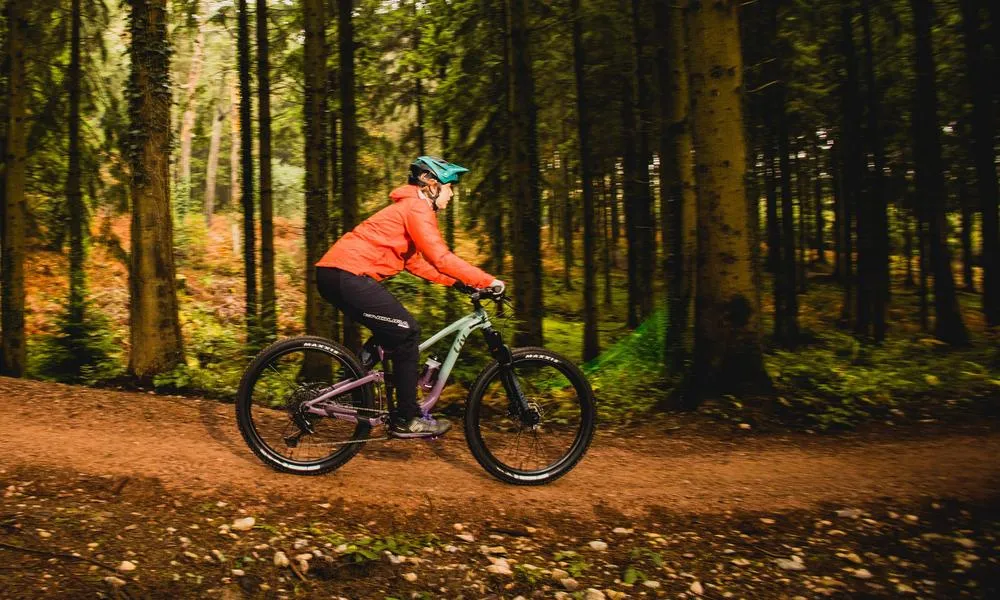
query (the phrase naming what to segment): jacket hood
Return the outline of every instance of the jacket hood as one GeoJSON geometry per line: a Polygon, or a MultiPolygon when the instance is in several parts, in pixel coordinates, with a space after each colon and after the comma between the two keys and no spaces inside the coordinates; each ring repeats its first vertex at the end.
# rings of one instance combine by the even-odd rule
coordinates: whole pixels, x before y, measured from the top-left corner
{"type": "Polygon", "coordinates": [[[405,199],[414,198],[419,198],[419,188],[415,185],[403,185],[393,190],[390,194],[390,198],[394,203],[399,202],[405,199]]]}

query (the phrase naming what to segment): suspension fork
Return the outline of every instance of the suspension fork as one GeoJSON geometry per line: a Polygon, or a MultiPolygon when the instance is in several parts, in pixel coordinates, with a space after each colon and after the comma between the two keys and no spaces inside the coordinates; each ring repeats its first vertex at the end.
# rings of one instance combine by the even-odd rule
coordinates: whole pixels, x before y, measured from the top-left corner
{"type": "Polygon", "coordinates": [[[501,382],[512,405],[512,416],[518,416],[526,425],[535,425],[538,420],[538,415],[531,408],[523,392],[512,367],[512,354],[510,349],[503,341],[501,333],[491,327],[483,330],[489,350],[492,356],[499,364],[501,382]]]}

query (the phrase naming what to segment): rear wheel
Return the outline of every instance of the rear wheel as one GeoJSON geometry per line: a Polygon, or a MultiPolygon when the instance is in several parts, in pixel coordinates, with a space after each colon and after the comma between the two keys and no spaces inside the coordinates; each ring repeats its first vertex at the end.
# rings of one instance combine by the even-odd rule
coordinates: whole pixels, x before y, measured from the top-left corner
{"type": "Polygon", "coordinates": [[[511,370],[528,404],[528,414],[523,414],[517,401],[509,396],[502,380],[502,367],[495,361],[486,367],[475,382],[469,397],[465,419],[465,433],[470,450],[480,464],[492,475],[506,482],[519,485],[539,485],[551,482],[569,472],[584,455],[594,433],[596,416],[593,393],[585,376],[573,362],[553,352],[540,348],[513,349],[511,370]]]}
{"type": "MultiPolygon", "coordinates": [[[[236,404],[237,423],[246,442],[261,460],[276,470],[297,474],[316,475],[329,472],[343,465],[357,453],[369,435],[371,427],[367,421],[360,420],[356,423],[313,414],[303,410],[303,403],[318,397],[336,383],[357,380],[365,374],[352,353],[338,343],[318,337],[298,337],[276,342],[260,352],[248,367],[240,383],[236,404]]],[[[358,409],[361,417],[368,418],[377,415],[374,404],[374,385],[368,384],[326,401],[358,409]]]]}

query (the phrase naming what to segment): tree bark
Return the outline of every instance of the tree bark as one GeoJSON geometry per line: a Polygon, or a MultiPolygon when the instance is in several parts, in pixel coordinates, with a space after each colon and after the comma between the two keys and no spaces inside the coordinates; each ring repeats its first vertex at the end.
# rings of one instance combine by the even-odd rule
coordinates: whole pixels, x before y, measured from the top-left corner
{"type": "Polygon", "coordinates": [[[233,81],[230,86],[230,193],[229,197],[230,205],[234,207],[241,193],[240,188],[240,140],[241,136],[240,127],[238,83],[233,81]]]}
{"type": "Polygon", "coordinates": [[[844,258],[843,265],[844,297],[841,313],[841,321],[845,327],[853,321],[854,309],[854,259],[853,226],[863,171],[860,124],[862,117],[858,98],[859,80],[857,59],[852,20],[853,12],[851,0],[844,0],[841,11],[841,29],[844,61],[846,68],[846,77],[841,86],[842,104],[842,145],[839,155],[842,166],[842,233],[844,258]]]}
{"type": "Polygon", "coordinates": [[[257,285],[256,242],[254,195],[252,116],[251,71],[249,19],[247,0],[238,0],[238,60],[240,99],[239,111],[240,115],[241,189],[241,203],[243,215],[243,246],[245,277],[245,308],[247,335],[247,341],[252,348],[259,343],[260,327],[258,312],[257,285]]]}
{"type": "MultiPolygon", "coordinates": [[[[304,0],[302,4],[305,30],[304,51],[304,73],[305,95],[303,108],[305,144],[305,221],[308,225],[306,229],[306,302],[305,329],[307,334],[328,337],[332,334],[332,307],[319,296],[315,264],[327,249],[330,241],[329,230],[329,206],[326,169],[328,165],[326,115],[328,77],[326,69],[326,0],[304,0]]],[[[351,345],[352,350],[358,347],[351,345]]]]}
{"type": "Polygon", "coordinates": [[[70,62],[67,78],[69,102],[68,129],[68,165],[66,191],[69,216],[70,239],[69,292],[69,320],[75,331],[80,331],[84,320],[85,306],[86,282],[84,266],[85,255],[84,242],[86,215],[81,183],[80,112],[82,70],[81,65],[81,29],[82,23],[81,0],[71,0],[71,27],[70,62]]]}
{"type": "MultiPolygon", "coordinates": [[[[777,174],[775,170],[774,142],[772,133],[765,133],[764,154],[765,165],[764,170],[766,200],[767,232],[768,248],[766,258],[766,269],[775,275],[780,267],[780,224],[778,216],[777,189],[777,174]]],[[[765,126],[769,131],[773,126],[773,119],[769,116],[765,116],[765,126]]]]}
{"type": "Polygon", "coordinates": [[[155,375],[169,370],[183,362],[182,338],[178,316],[169,187],[170,126],[171,96],[169,72],[170,47],[167,38],[166,0],[131,0],[129,21],[131,37],[129,49],[131,61],[129,83],[131,194],[133,206],[131,227],[130,314],[131,350],[128,371],[142,382],[149,383],[155,375]]]}
{"type": "Polygon", "coordinates": [[[816,260],[818,264],[828,264],[825,249],[825,208],[823,198],[823,183],[821,175],[821,150],[818,143],[813,146],[814,155],[812,158],[814,194],[814,224],[815,228],[814,245],[817,255],[816,260]]]}
{"type": "Polygon", "coordinates": [[[586,53],[583,37],[583,22],[580,0],[571,0],[571,8],[573,23],[572,33],[574,52],[574,72],[576,81],[578,134],[580,157],[583,210],[583,261],[584,283],[582,293],[584,329],[583,336],[583,353],[582,357],[585,362],[596,358],[599,353],[599,345],[597,323],[595,256],[597,249],[595,245],[597,236],[594,210],[593,167],[590,133],[591,112],[587,94],[587,88],[585,75],[586,53]]]}
{"type": "MultiPolygon", "coordinates": [[[[276,306],[272,179],[269,49],[267,0],[257,0],[256,6],[257,10],[256,19],[259,149],[259,187],[261,250],[261,309],[260,328],[261,342],[273,340],[277,336],[276,306]]],[[[326,102],[325,85],[322,102],[326,102]]],[[[320,137],[324,136],[326,132],[321,130],[320,137]]],[[[324,42],[324,60],[326,55],[324,42]]]]}
{"type": "Polygon", "coordinates": [[[0,357],[0,374],[15,377],[24,377],[26,367],[25,310],[25,278],[24,263],[26,248],[27,209],[25,197],[26,172],[25,168],[27,123],[26,103],[29,90],[26,83],[25,57],[28,28],[27,16],[28,6],[24,0],[8,0],[6,4],[7,20],[7,131],[5,165],[5,189],[2,244],[2,281],[0,287],[0,302],[2,306],[2,353],[0,357]]]}
{"type": "Polygon", "coordinates": [[[200,2],[196,2],[194,8],[195,14],[198,19],[198,30],[193,45],[192,59],[189,67],[182,105],[182,114],[180,134],[180,152],[176,182],[178,188],[176,209],[179,217],[179,226],[182,227],[188,210],[191,198],[191,163],[192,143],[197,113],[195,100],[197,88],[199,84],[204,63],[204,45],[205,41],[204,22],[201,15],[200,2]]]}
{"type": "Polygon", "coordinates": [[[973,209],[969,195],[968,185],[965,179],[960,177],[958,182],[961,217],[961,225],[962,271],[963,287],[965,291],[975,292],[975,287],[973,273],[973,255],[972,240],[973,218],[973,209]]]}
{"type": "Polygon", "coordinates": [[[509,54],[511,63],[510,96],[511,123],[510,128],[511,151],[510,180],[513,184],[513,216],[515,223],[513,230],[513,278],[515,313],[518,319],[514,342],[518,346],[543,344],[543,312],[540,239],[539,166],[537,143],[537,118],[534,100],[534,86],[528,33],[526,0],[505,0],[507,8],[509,54]]]}
{"type": "Polygon", "coordinates": [[[666,257],[664,268],[667,279],[668,328],[665,337],[667,365],[670,371],[679,372],[690,355],[692,343],[688,325],[692,319],[697,233],[697,200],[694,188],[694,165],[690,124],[690,104],[687,67],[685,60],[686,45],[683,11],[687,1],[682,1],[679,7],[670,0],[659,0],[656,8],[657,30],[664,33],[659,60],[661,88],[660,105],[661,130],[660,134],[661,196],[665,199],[663,210],[667,227],[664,240],[666,257]]]}
{"type": "MultiPolygon", "coordinates": [[[[354,52],[355,48],[354,31],[352,20],[353,0],[338,0],[339,65],[342,133],[341,131],[341,159],[342,163],[341,190],[341,221],[342,231],[349,232],[358,224],[358,189],[357,185],[358,165],[358,129],[356,113],[354,52]]],[[[360,332],[357,325],[345,316],[343,322],[343,339],[348,348],[355,350],[361,347],[360,332]]]]}
{"type": "Polygon", "coordinates": [[[931,260],[934,277],[935,336],[952,345],[968,345],[968,336],[957,301],[951,263],[951,254],[947,244],[947,233],[945,217],[945,199],[939,126],[937,116],[937,99],[931,31],[931,0],[911,0],[914,16],[915,38],[915,68],[917,80],[914,112],[916,189],[921,205],[926,209],[931,260]]]}
{"type": "Polygon", "coordinates": [[[775,340],[787,347],[794,347],[799,337],[798,314],[798,302],[796,292],[796,266],[795,221],[791,174],[791,168],[787,108],[786,104],[787,90],[786,84],[781,83],[777,85],[777,97],[776,110],[779,163],[780,175],[781,213],[780,218],[781,240],[780,264],[775,280],[776,309],[779,305],[781,310],[776,310],[775,323],[775,340]]]}
{"type": "Polygon", "coordinates": [[[650,91],[651,66],[645,51],[645,36],[643,7],[649,0],[632,0],[632,22],[635,63],[636,115],[637,168],[636,172],[635,191],[638,251],[637,262],[638,311],[640,320],[645,320],[652,312],[654,304],[653,286],[656,260],[656,249],[650,169],[651,158],[650,143],[652,116],[652,95],[650,91]]]}
{"type": "MultiPolygon", "coordinates": [[[[985,3],[990,6],[993,20],[991,25],[995,32],[1000,32],[1000,25],[997,21],[1000,11],[995,2],[991,3],[980,0],[960,0],[962,15],[966,62],[972,102],[972,131],[973,151],[976,169],[977,190],[982,213],[982,248],[981,255],[983,279],[982,309],[988,325],[1000,325],[1000,232],[998,222],[998,203],[1000,199],[995,161],[996,155],[994,144],[993,93],[1000,88],[992,82],[996,72],[991,72],[990,60],[984,55],[985,34],[981,29],[980,13],[985,3]]],[[[993,48],[993,70],[1000,64],[1000,39],[995,38],[993,48]]]]}
{"type": "MultiPolygon", "coordinates": [[[[223,121],[226,117],[226,112],[216,105],[213,109],[213,115],[208,157],[207,158],[204,209],[206,227],[211,229],[212,219],[215,212],[218,165],[219,161],[223,121]]],[[[221,103],[221,99],[217,102],[221,103]]]]}
{"type": "Polygon", "coordinates": [[[769,379],[764,369],[759,332],[760,318],[754,281],[749,224],[745,201],[745,147],[741,104],[742,70],[737,0],[720,0],[709,6],[697,2],[689,4],[686,13],[687,60],[691,100],[692,136],[696,159],[695,170],[699,222],[694,356],[686,403],[710,393],[729,393],[769,387],[769,379]]]}

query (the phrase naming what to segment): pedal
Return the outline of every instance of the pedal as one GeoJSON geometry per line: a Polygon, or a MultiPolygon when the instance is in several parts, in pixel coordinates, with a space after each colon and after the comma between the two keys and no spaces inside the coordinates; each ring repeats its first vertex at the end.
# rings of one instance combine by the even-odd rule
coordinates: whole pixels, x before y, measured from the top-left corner
{"type": "Polygon", "coordinates": [[[287,447],[292,448],[296,448],[298,445],[301,438],[305,432],[301,431],[289,436],[284,436],[283,439],[287,447]]]}

